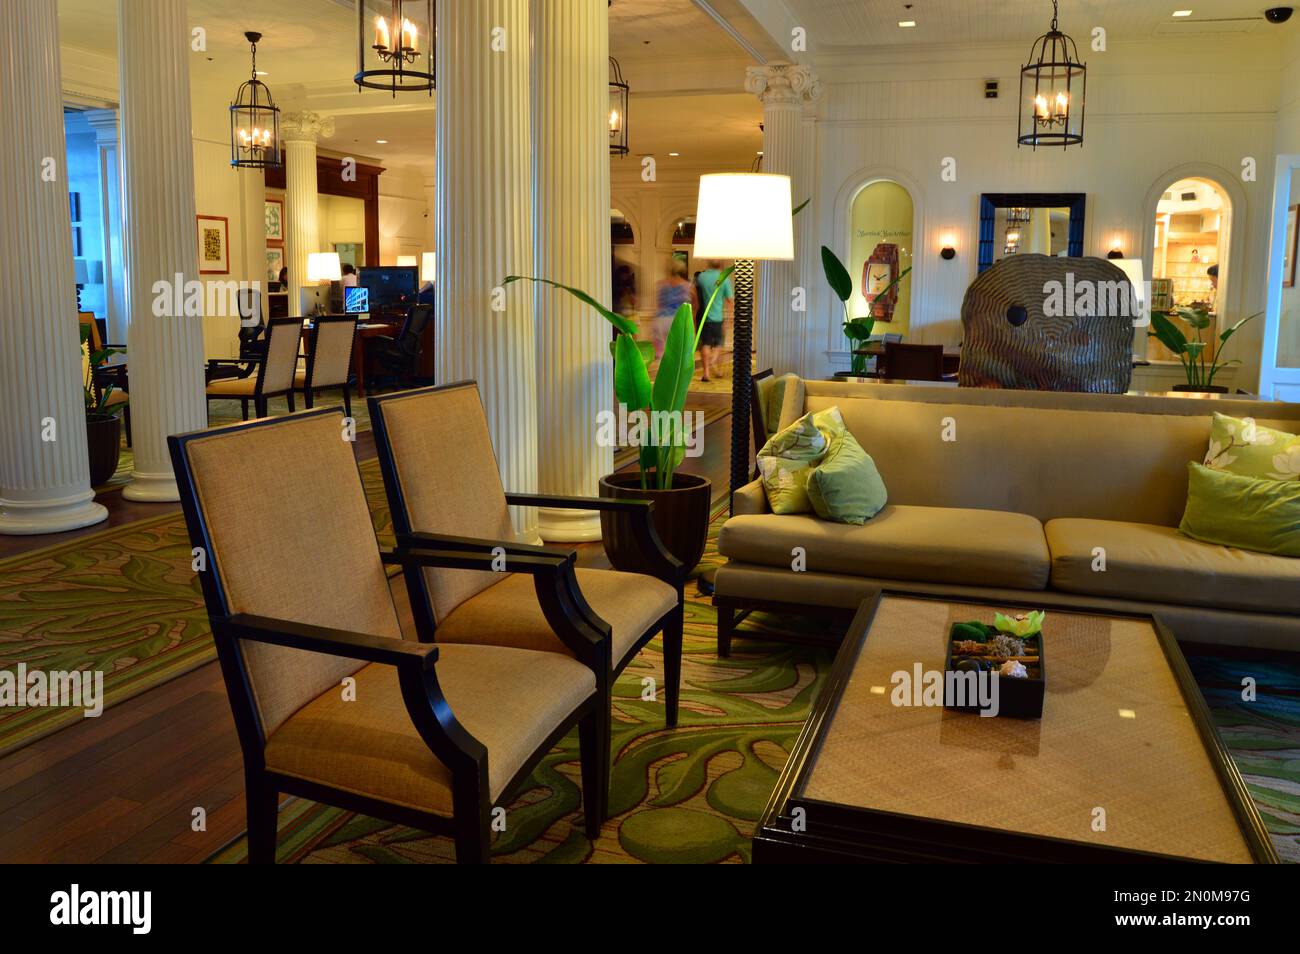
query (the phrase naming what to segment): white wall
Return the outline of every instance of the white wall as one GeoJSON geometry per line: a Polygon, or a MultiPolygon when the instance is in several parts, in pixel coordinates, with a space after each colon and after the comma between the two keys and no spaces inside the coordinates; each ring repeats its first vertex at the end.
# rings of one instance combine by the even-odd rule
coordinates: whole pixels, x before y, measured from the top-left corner
{"type": "Polygon", "coordinates": [[[433,210],[429,203],[425,187],[425,176],[420,170],[400,167],[386,168],[379,181],[380,190],[379,205],[380,258],[381,265],[395,265],[398,255],[419,255],[424,251],[433,251],[431,244],[433,210]]]}
{"type": "MultiPolygon", "coordinates": [[[[1238,199],[1233,225],[1239,240],[1225,289],[1225,318],[1263,309],[1269,197],[1279,118],[1281,38],[1263,33],[1254,39],[1172,40],[1158,46],[1112,44],[1109,53],[1089,53],[1085,144],[1063,152],[1017,148],[1018,69],[1027,51],[1019,46],[885,51],[871,57],[820,56],[814,67],[827,88],[817,126],[818,166],[813,211],[818,242],[847,254],[849,200],[862,183],[876,177],[894,178],[912,191],[916,212],[911,341],[954,344],[960,341],[960,309],[965,290],[977,273],[978,203],[981,192],[1087,192],[1085,254],[1105,256],[1117,231],[1129,252],[1149,247],[1155,194],[1181,174],[1213,175],[1238,199]],[[956,235],[958,256],[950,262],[938,258],[941,234],[956,235]],[[986,101],[982,87],[987,79],[1001,80],[1001,98],[986,101]],[[942,163],[949,157],[956,161],[956,181],[942,181],[942,163]],[[1256,181],[1242,182],[1242,161],[1256,159],[1256,181]]],[[[823,278],[813,275],[812,336],[804,373],[820,376],[848,366],[839,318],[823,278]]],[[[1232,346],[1245,362],[1237,384],[1248,388],[1256,380],[1262,322],[1254,322],[1232,346]]],[[[1287,93],[1294,102],[1296,83],[1287,93]]]]}

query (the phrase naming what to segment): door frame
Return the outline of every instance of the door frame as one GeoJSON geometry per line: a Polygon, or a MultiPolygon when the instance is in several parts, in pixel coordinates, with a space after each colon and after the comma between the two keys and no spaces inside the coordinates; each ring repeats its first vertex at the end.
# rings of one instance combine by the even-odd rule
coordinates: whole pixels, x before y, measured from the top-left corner
{"type": "Polygon", "coordinates": [[[1266,399],[1300,402],[1300,368],[1277,368],[1281,316],[1283,269],[1285,253],[1288,211],[1291,203],[1291,181],[1294,173],[1300,172],[1300,153],[1285,153],[1276,156],[1267,261],[1267,295],[1259,377],[1259,392],[1266,399]]]}

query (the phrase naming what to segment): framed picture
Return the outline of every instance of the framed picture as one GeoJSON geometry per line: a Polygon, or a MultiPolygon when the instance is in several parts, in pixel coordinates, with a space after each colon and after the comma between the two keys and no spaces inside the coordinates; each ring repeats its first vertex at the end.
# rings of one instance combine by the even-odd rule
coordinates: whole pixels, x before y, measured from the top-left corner
{"type": "Polygon", "coordinates": [[[279,281],[279,275],[281,270],[284,266],[284,252],[283,248],[266,248],[266,281],[270,283],[279,281]]]}
{"type": "Polygon", "coordinates": [[[267,198],[265,202],[265,238],[269,244],[278,245],[284,241],[284,201],[280,198],[267,198]]]}
{"type": "Polygon", "coordinates": [[[229,274],[228,220],[226,217],[197,215],[197,238],[199,274],[229,274]]]}
{"type": "Polygon", "coordinates": [[[1291,205],[1288,211],[1283,270],[1283,287],[1293,287],[1295,278],[1297,250],[1297,220],[1300,213],[1300,205],[1291,205]]]}

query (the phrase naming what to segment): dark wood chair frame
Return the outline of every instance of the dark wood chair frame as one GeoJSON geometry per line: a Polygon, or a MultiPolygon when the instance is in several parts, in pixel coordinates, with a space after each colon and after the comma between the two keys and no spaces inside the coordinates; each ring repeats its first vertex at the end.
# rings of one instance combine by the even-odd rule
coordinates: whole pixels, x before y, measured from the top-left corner
{"type": "MultiPolygon", "coordinates": [[[[582,594],[575,572],[577,555],[572,551],[504,541],[434,534],[414,530],[396,472],[393,451],[383,412],[385,402],[418,394],[476,387],[474,380],[367,398],[379,462],[397,541],[396,553],[435,551],[468,554],[491,565],[495,552],[505,552],[505,573],[521,569],[520,562],[530,559],[567,560],[566,569],[547,579],[534,577],[536,592],[546,620],[565,645],[596,671],[599,697],[602,776],[608,783],[611,734],[612,683],[654,636],[663,634],[666,725],[674,728],[678,723],[686,567],[664,548],[653,525],[653,501],[643,500],[506,493],[506,503],[511,506],[615,512],[630,517],[644,562],[655,577],[674,587],[678,604],[650,625],[620,660],[611,659],[611,625],[596,613],[582,594]],[[591,653],[578,653],[584,640],[598,640],[605,647],[603,660],[598,664],[591,653]]],[[[412,561],[402,567],[421,643],[435,643],[436,635],[432,599],[419,563],[412,561]]]]}
{"type": "MultiPolygon", "coordinates": [[[[256,417],[263,418],[268,415],[268,400],[274,397],[285,396],[290,414],[296,411],[292,375],[290,388],[268,392],[264,390],[266,367],[265,358],[246,358],[242,359],[209,359],[208,367],[212,369],[228,366],[243,366],[238,378],[245,378],[255,372],[257,377],[252,398],[256,417]]],[[[270,319],[267,323],[264,339],[268,353],[272,336],[277,329],[293,325],[295,334],[301,337],[302,319],[295,317],[270,319]]],[[[240,400],[243,420],[248,421],[248,407],[250,398],[233,395],[208,394],[206,400],[240,400]]]]}
{"type": "MultiPolygon", "coordinates": [[[[275,417],[167,438],[191,544],[207,553],[206,568],[198,574],[244,759],[250,863],[274,863],[279,793],[291,794],[453,838],[457,862],[485,863],[489,860],[491,811],[508,804],[539,762],[576,725],[579,731],[585,831],[589,840],[597,837],[606,812],[608,784],[608,709],[598,691],[572,712],[527,759],[494,803],[490,798],[487,749],[458,722],[437,681],[438,647],[428,642],[413,642],[245,614],[231,614],[219,573],[219,562],[202,509],[186,449],[189,442],[222,431],[276,425],[286,419],[275,417]],[[255,703],[241,645],[244,639],[395,667],[408,716],[431,751],[452,774],[453,815],[449,818],[268,770],[264,755],[267,735],[255,703]]],[[[532,574],[550,612],[564,611],[575,555],[527,555],[512,557],[511,570],[532,574]]],[[[424,567],[489,570],[495,557],[463,550],[406,548],[379,551],[383,562],[401,566],[409,579],[424,567]]],[[[608,667],[609,639],[591,631],[576,637],[570,629],[561,635],[578,658],[593,669],[598,687],[608,667]]],[[[433,617],[420,618],[428,604],[413,605],[417,627],[430,628],[433,617]]],[[[335,407],[302,412],[302,416],[341,413],[335,407]]]]}
{"type": "MultiPolygon", "coordinates": [[[[756,456],[771,435],[767,432],[765,416],[761,399],[759,385],[761,381],[774,376],[774,371],[771,367],[754,374],[751,379],[751,417],[754,445],[754,452],[756,456]]],[[[760,477],[756,459],[753,474],[754,480],[760,477]]]]}
{"type": "MultiPolygon", "coordinates": [[[[351,322],[354,328],[351,348],[355,349],[356,345],[355,328],[358,322],[357,316],[353,314],[320,316],[313,320],[312,326],[307,333],[306,365],[304,386],[302,389],[305,407],[309,409],[313,408],[315,393],[313,383],[318,335],[321,323],[330,323],[351,322]]],[[[342,385],[334,384],[325,386],[330,389],[341,388],[346,417],[352,418],[350,398],[351,378],[349,370],[349,377],[342,385]]],[[[350,369],[352,360],[350,352],[348,363],[350,369]]]]}

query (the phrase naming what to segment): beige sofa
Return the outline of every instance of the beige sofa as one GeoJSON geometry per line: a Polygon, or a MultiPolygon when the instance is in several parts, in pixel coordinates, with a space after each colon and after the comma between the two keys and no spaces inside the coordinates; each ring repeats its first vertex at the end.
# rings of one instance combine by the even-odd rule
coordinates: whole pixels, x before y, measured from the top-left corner
{"type": "Polygon", "coordinates": [[[1204,458],[1213,410],[1292,432],[1300,431],[1300,405],[1242,400],[1010,391],[846,382],[798,381],[787,387],[781,413],[782,428],[804,413],[838,405],[849,429],[875,461],[888,490],[889,504],[862,527],[825,522],[812,515],[772,515],[759,481],[740,490],[719,536],[719,550],[728,562],[717,571],[715,601],[719,611],[719,653],[727,654],[738,613],[753,609],[842,617],[878,588],[1034,605],[1046,590],[1055,604],[1158,615],[1185,641],[1300,650],[1300,560],[1204,544],[1177,531],[1186,500],[1188,461],[1204,458]],[[806,555],[806,570],[792,569],[798,546],[806,555]]]}

